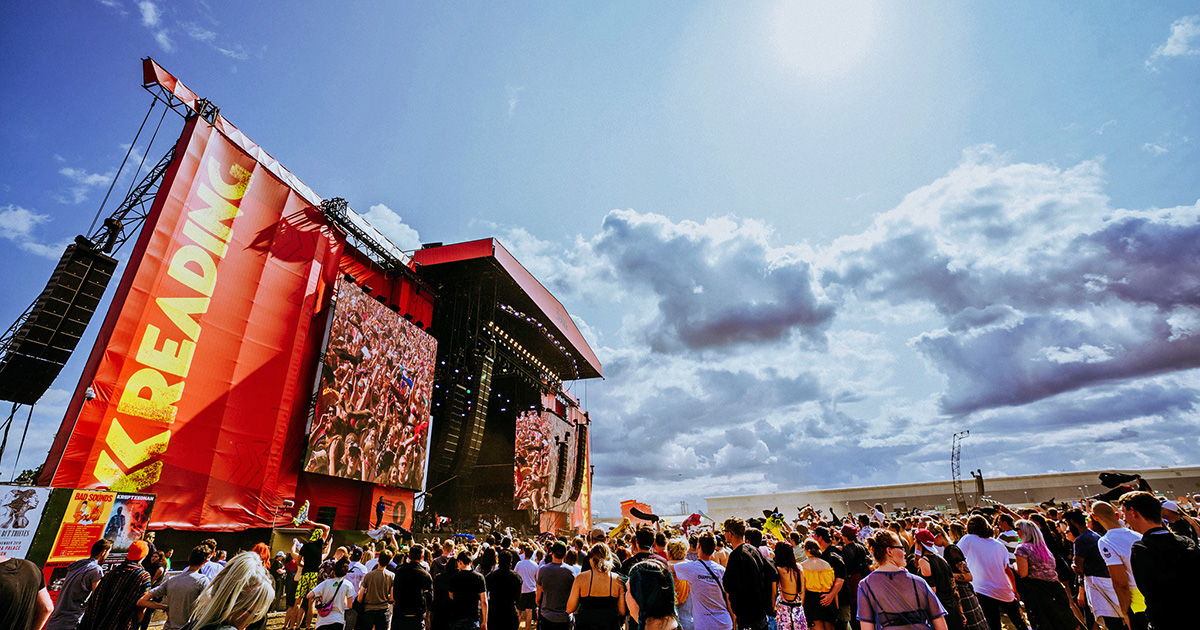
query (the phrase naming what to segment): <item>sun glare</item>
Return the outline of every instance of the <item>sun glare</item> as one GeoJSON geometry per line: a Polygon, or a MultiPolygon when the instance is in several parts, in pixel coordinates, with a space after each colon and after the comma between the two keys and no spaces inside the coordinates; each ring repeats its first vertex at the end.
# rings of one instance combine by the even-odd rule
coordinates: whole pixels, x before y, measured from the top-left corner
{"type": "Polygon", "coordinates": [[[880,21],[880,8],[878,2],[866,0],[798,0],[780,2],[771,14],[770,37],[773,52],[780,61],[806,78],[821,79],[835,78],[851,71],[864,60],[871,50],[880,21]]]}

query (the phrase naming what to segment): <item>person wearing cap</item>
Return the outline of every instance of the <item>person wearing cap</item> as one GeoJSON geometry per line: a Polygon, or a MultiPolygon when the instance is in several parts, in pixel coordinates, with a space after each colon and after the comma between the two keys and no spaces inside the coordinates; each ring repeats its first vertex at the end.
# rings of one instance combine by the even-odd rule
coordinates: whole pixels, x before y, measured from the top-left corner
{"type": "Polygon", "coordinates": [[[936,536],[930,531],[924,528],[915,530],[913,554],[908,561],[909,572],[922,576],[933,590],[938,600],[947,612],[944,618],[949,630],[961,630],[964,626],[953,570],[948,562],[937,553],[936,536]]]}
{"type": "Polygon", "coordinates": [[[1175,502],[1167,500],[1161,503],[1163,520],[1167,522],[1167,528],[1173,533],[1190,539],[1194,542],[1200,542],[1197,535],[1200,535],[1200,523],[1198,523],[1184,512],[1175,502]]]}
{"type": "Polygon", "coordinates": [[[138,605],[139,600],[149,592],[151,585],[151,576],[139,563],[148,555],[149,546],[146,542],[138,540],[131,544],[125,560],[107,573],[100,581],[89,600],[88,605],[79,625],[79,630],[124,630],[135,621],[139,621],[144,609],[138,605]]]}

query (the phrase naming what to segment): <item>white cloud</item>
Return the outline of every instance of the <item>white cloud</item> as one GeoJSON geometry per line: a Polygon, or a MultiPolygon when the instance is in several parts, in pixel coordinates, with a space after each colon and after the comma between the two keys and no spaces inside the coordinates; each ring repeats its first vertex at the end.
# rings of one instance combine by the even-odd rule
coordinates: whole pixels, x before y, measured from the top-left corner
{"type": "Polygon", "coordinates": [[[588,337],[604,365],[605,383],[589,392],[591,416],[607,428],[594,436],[598,511],[607,515],[624,497],[693,501],[708,495],[944,478],[946,444],[929,438],[969,427],[985,468],[1017,475],[1063,467],[1062,449],[1088,443],[1093,466],[1169,463],[1200,458],[1200,299],[1195,288],[1200,285],[1200,205],[1148,210],[1114,209],[1105,193],[1106,175],[1097,160],[1066,166],[1015,162],[991,147],[975,147],[948,174],[912,192],[863,231],[819,248],[780,239],[766,224],[730,216],[683,222],[632,209],[608,212],[597,231],[551,244],[521,229],[504,231],[503,243],[578,317],[599,332],[588,337]],[[737,483],[722,483],[722,474],[737,468],[737,483]],[[1127,450],[1131,434],[1140,446],[1127,450]]]}
{"type": "Polygon", "coordinates": [[[417,230],[404,223],[399,215],[384,204],[377,204],[370,207],[369,212],[363,216],[371,225],[401,250],[410,251],[419,249],[422,244],[417,230]]]}
{"type": "Polygon", "coordinates": [[[123,16],[128,14],[128,12],[123,4],[120,0],[99,0],[100,4],[117,12],[118,14],[123,16]]]}
{"type": "Polygon", "coordinates": [[[70,201],[77,204],[86,200],[92,190],[108,185],[112,180],[115,173],[111,172],[102,174],[89,172],[85,170],[72,167],[64,167],[58,172],[74,184],[69,188],[70,201]]]}
{"type": "Polygon", "coordinates": [[[38,214],[21,207],[10,204],[0,208],[0,235],[9,240],[18,241],[24,241],[32,237],[33,230],[36,226],[49,220],[48,215],[38,214]]]}
{"type": "Polygon", "coordinates": [[[1108,120],[1099,126],[1094,132],[1098,135],[1103,135],[1108,128],[1117,124],[1117,120],[1108,120]]]}
{"type": "Polygon", "coordinates": [[[506,87],[508,107],[508,115],[511,119],[518,104],[520,93],[525,89],[524,86],[514,86],[510,85],[506,87]]]}
{"type": "Polygon", "coordinates": [[[157,5],[149,0],[141,0],[137,5],[140,11],[143,25],[149,28],[153,28],[159,25],[161,14],[160,10],[157,5]]]}
{"type": "Polygon", "coordinates": [[[164,29],[155,33],[154,39],[165,52],[172,52],[175,50],[174,43],[170,38],[168,30],[164,29]]]}
{"type": "Polygon", "coordinates": [[[1157,143],[1149,143],[1149,142],[1142,145],[1142,150],[1150,153],[1154,155],[1162,155],[1168,152],[1169,150],[1161,145],[1157,143]]]}
{"type": "Polygon", "coordinates": [[[1156,69],[1155,60],[1166,57],[1175,57],[1200,55],[1200,14],[1182,17],[1171,24],[1171,32],[1166,42],[1156,48],[1152,55],[1145,63],[1148,68],[1156,69]]]}
{"type": "Polygon", "coordinates": [[[47,215],[39,214],[19,206],[10,204],[6,206],[0,206],[0,237],[15,243],[23,250],[41,257],[55,260],[60,258],[69,240],[55,244],[46,244],[39,241],[34,233],[37,226],[47,223],[51,220],[47,215]]]}
{"type": "Polygon", "coordinates": [[[243,61],[249,59],[249,54],[245,51],[243,47],[239,45],[236,45],[230,48],[214,47],[218,52],[233,59],[243,61]]]}
{"type": "Polygon", "coordinates": [[[212,43],[217,37],[217,33],[202,26],[194,22],[180,23],[180,25],[189,37],[197,41],[208,43],[212,43]]]}

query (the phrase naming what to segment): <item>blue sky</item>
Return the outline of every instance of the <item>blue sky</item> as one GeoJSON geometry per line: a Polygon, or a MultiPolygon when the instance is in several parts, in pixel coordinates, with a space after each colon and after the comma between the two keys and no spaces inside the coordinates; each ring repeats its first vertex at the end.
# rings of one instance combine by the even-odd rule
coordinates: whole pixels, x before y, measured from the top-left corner
{"type": "MultiPolygon", "coordinates": [[[[483,3],[446,7],[417,3],[361,3],[283,11],[265,3],[84,1],[13,5],[0,25],[0,259],[0,322],[11,322],[40,290],[64,244],[89,225],[150,101],[140,86],[140,57],[153,56],[324,197],[341,196],[401,246],[497,236],[566,303],[605,365],[606,380],[576,387],[595,417],[597,503],[603,513],[627,497],[662,504],[720,494],[945,478],[951,432],[971,428],[964,463],[994,475],[1109,467],[1187,464],[1199,461],[1200,272],[1197,233],[1200,191],[1200,5],[1193,3],[816,3],[483,3]]],[[[37,409],[19,469],[40,463],[86,353],[81,351],[37,409]]],[[[169,117],[149,159],[159,158],[181,124],[169,117]]],[[[0,463],[0,478],[15,466],[10,453],[0,463]]]]}

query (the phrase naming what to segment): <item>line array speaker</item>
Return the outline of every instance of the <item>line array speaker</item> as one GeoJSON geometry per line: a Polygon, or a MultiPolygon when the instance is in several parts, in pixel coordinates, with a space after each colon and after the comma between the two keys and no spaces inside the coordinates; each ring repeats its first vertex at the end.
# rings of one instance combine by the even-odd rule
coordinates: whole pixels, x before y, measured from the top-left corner
{"type": "Polygon", "coordinates": [[[100,302],[117,266],[117,260],[94,248],[84,237],[77,237],[75,242],[67,247],[48,283],[34,304],[28,317],[14,336],[7,354],[0,358],[0,400],[32,405],[43,395],[53,382],[77,346],[100,302]]]}
{"type": "Polygon", "coordinates": [[[584,477],[587,473],[588,429],[588,425],[584,424],[580,424],[576,426],[577,439],[576,446],[576,460],[571,492],[569,496],[571,502],[578,500],[581,493],[584,477]]]}

